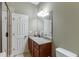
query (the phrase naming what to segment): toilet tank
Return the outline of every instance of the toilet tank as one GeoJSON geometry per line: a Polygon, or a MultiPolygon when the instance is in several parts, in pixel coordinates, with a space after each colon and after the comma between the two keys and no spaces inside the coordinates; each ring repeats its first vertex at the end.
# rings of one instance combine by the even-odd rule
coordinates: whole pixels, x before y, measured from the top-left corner
{"type": "Polygon", "coordinates": [[[77,54],[74,53],[63,48],[56,48],[56,57],[77,57],[77,54]]]}

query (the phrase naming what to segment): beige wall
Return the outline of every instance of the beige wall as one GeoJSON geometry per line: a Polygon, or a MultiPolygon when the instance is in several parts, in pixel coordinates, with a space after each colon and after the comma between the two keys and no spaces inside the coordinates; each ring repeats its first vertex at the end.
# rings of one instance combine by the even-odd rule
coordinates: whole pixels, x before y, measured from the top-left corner
{"type": "Polygon", "coordinates": [[[79,3],[54,3],[53,6],[53,39],[55,42],[56,47],[61,47],[69,50],[79,55],[79,3]]]}

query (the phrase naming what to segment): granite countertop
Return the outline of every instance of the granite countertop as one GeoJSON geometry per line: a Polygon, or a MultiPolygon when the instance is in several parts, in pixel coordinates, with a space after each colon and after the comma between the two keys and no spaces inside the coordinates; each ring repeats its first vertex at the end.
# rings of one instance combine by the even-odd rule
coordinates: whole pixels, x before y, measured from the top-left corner
{"type": "Polygon", "coordinates": [[[40,45],[43,44],[53,42],[49,39],[47,39],[42,37],[38,37],[30,36],[30,38],[38,44],[40,45]]]}

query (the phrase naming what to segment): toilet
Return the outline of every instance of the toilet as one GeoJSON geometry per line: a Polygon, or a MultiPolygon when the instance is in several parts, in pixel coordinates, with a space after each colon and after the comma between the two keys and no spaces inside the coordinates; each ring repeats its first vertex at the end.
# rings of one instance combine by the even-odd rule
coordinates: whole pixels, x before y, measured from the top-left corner
{"type": "Polygon", "coordinates": [[[77,54],[74,53],[63,48],[62,48],[58,47],[60,48],[56,48],[56,57],[78,57],[77,54]]]}

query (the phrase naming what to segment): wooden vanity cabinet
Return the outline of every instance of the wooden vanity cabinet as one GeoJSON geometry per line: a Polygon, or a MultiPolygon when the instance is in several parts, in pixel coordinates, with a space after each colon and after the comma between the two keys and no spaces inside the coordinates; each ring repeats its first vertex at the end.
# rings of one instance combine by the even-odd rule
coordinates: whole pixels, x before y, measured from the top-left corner
{"type": "Polygon", "coordinates": [[[28,40],[28,47],[30,52],[33,58],[34,57],[49,57],[47,56],[52,57],[52,43],[51,42],[49,43],[42,44],[40,45],[38,44],[30,38],[28,40]]]}

